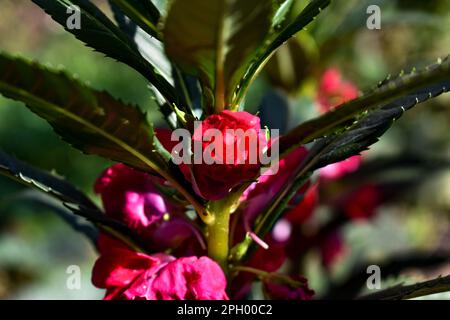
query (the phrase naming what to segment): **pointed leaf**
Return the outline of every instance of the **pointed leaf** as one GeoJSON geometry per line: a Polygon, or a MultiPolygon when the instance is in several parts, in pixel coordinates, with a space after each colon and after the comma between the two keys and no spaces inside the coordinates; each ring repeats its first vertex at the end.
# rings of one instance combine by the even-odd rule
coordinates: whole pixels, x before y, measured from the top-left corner
{"type": "Polygon", "coordinates": [[[257,56],[249,65],[233,97],[233,106],[238,106],[244,97],[250,85],[275,51],[295,34],[304,28],[316,18],[324,8],[325,8],[330,4],[331,0],[312,0],[298,16],[293,21],[283,28],[280,32],[276,33],[268,43],[257,56]]]}
{"type": "Polygon", "coordinates": [[[125,15],[121,9],[111,0],[107,0],[113,13],[114,17],[114,19],[121,30],[126,34],[132,39],[135,37],[137,29],[137,25],[125,15]]]}
{"type": "Polygon", "coordinates": [[[214,105],[217,112],[230,105],[234,91],[245,72],[245,68],[253,57],[254,52],[264,40],[271,27],[271,19],[273,10],[272,1],[268,0],[211,0],[207,1],[201,0],[173,0],[169,9],[164,28],[164,39],[167,53],[183,70],[199,77],[202,83],[205,102],[211,113],[214,105]]]}
{"type": "Polygon", "coordinates": [[[82,192],[65,180],[53,174],[40,170],[20,161],[0,150],[0,173],[12,177],[16,180],[24,184],[42,191],[63,202],[76,204],[80,206],[94,210],[99,210],[95,204],[82,192]]]}
{"type": "MultiPolygon", "coordinates": [[[[387,131],[394,121],[401,117],[402,114],[416,105],[450,90],[450,79],[440,83],[426,87],[394,101],[377,110],[373,111],[369,113],[355,124],[346,132],[321,139],[314,144],[306,157],[293,172],[291,177],[282,190],[276,195],[268,206],[263,211],[260,218],[255,227],[255,231],[260,238],[264,237],[266,233],[270,231],[284,212],[287,205],[305,182],[311,175],[313,171],[332,163],[340,161],[359,153],[378,141],[378,138],[387,131]]],[[[244,250],[247,254],[251,254],[255,248],[254,242],[244,242],[244,250]]]]}
{"type": "Polygon", "coordinates": [[[377,291],[374,293],[359,297],[358,300],[402,300],[411,299],[443,292],[450,292],[450,275],[445,277],[440,276],[431,280],[420,282],[414,284],[408,285],[399,284],[389,288],[377,291]]]}
{"type": "Polygon", "coordinates": [[[103,230],[124,241],[133,247],[142,246],[139,239],[134,232],[123,224],[107,217],[87,196],[69,183],[61,178],[36,168],[14,158],[8,155],[0,150],[0,173],[21,183],[30,187],[35,188],[60,201],[73,213],[82,217],[94,223],[103,230]]]}
{"type": "Polygon", "coordinates": [[[274,17],[272,21],[272,28],[276,29],[281,27],[288,17],[294,2],[294,0],[277,0],[276,2],[276,6],[277,8],[274,17]]]}
{"type": "Polygon", "coordinates": [[[184,179],[179,169],[170,162],[166,155],[158,151],[160,144],[154,136],[152,126],[147,123],[145,116],[135,107],[124,103],[114,98],[107,93],[93,90],[61,72],[50,71],[34,63],[30,63],[22,59],[14,58],[4,55],[0,55],[0,93],[7,97],[24,102],[31,110],[49,122],[58,134],[74,146],[86,153],[99,155],[117,161],[122,162],[144,171],[157,172],[166,179],[193,204],[199,214],[203,214],[203,206],[190,185],[184,179]]]}
{"type": "Polygon", "coordinates": [[[418,104],[435,97],[450,90],[450,79],[446,81],[429,87],[396,100],[386,105],[380,109],[369,113],[355,124],[347,131],[337,137],[322,138],[329,146],[328,151],[320,156],[319,160],[315,167],[315,169],[340,161],[357,154],[369,148],[369,146],[377,142],[379,138],[388,130],[393,123],[401,117],[404,113],[418,104]]]}
{"type": "Polygon", "coordinates": [[[84,152],[90,154],[97,154],[118,161],[126,163],[142,170],[150,170],[161,171],[165,166],[163,159],[153,152],[153,130],[147,123],[144,115],[136,107],[125,104],[106,93],[92,90],[61,72],[53,72],[33,63],[29,63],[23,60],[0,55],[0,92],[7,97],[22,101],[34,112],[48,121],[63,138],[84,152]]]}
{"type": "Polygon", "coordinates": [[[321,116],[305,122],[301,124],[292,130],[286,135],[280,138],[280,155],[286,155],[290,150],[324,136],[331,135],[339,131],[343,131],[360,118],[364,117],[365,113],[369,111],[382,108],[392,103],[399,107],[404,107],[409,106],[411,102],[419,103],[425,99],[424,92],[426,93],[426,97],[431,97],[429,90],[436,90],[435,85],[442,91],[442,87],[450,78],[450,58],[446,59],[426,68],[419,72],[415,71],[407,75],[401,76],[386,82],[371,92],[356,99],[348,102],[321,116]],[[402,97],[407,100],[401,100],[402,97]]]}
{"type": "Polygon", "coordinates": [[[151,84],[161,93],[168,102],[173,103],[177,103],[177,95],[170,83],[162,76],[157,69],[142,57],[133,41],[124,33],[107,17],[94,5],[90,1],[84,0],[31,0],[36,4],[46,11],[54,20],[60,24],[77,38],[96,50],[110,57],[126,64],[135,69],[148,79],[151,84]],[[68,13],[68,8],[72,8],[77,5],[80,9],[81,19],[81,28],[68,29],[67,25],[67,21],[70,16],[68,13]]]}
{"type": "Polygon", "coordinates": [[[108,0],[119,8],[133,21],[145,31],[149,34],[157,38],[160,38],[160,34],[157,26],[160,16],[158,9],[153,5],[151,1],[147,0],[108,0]]]}

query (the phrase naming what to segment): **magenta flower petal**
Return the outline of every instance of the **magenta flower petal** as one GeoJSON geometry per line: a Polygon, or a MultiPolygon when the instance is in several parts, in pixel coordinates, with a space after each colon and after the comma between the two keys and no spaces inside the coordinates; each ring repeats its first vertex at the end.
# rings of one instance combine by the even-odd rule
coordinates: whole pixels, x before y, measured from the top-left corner
{"type": "Polygon", "coordinates": [[[154,299],[175,300],[219,300],[228,299],[225,291],[226,287],[226,279],[224,273],[217,263],[207,257],[185,257],[172,261],[157,274],[152,284],[154,299]]]}
{"type": "Polygon", "coordinates": [[[123,299],[132,300],[136,299],[159,300],[189,299],[196,300],[228,299],[226,292],[227,281],[224,274],[219,265],[208,257],[186,257],[177,259],[167,254],[159,254],[149,255],[133,251],[121,245],[115,247],[114,242],[108,242],[109,246],[105,252],[101,252],[99,259],[95,263],[92,274],[92,281],[95,286],[107,289],[105,299],[123,299]]]}

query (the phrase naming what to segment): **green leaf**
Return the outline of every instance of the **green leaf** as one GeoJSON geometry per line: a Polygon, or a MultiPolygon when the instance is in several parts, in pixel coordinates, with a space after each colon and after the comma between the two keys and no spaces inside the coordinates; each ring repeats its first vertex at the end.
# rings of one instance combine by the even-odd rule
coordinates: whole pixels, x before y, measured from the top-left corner
{"type": "Polygon", "coordinates": [[[355,121],[362,118],[368,111],[379,109],[395,101],[400,98],[413,94],[439,84],[450,79],[450,58],[446,59],[428,67],[419,72],[414,70],[409,74],[385,81],[374,90],[356,99],[343,104],[337,107],[331,111],[321,116],[305,122],[296,127],[284,136],[280,138],[280,155],[284,156],[290,151],[301,145],[305,144],[322,137],[334,134],[340,131],[346,130],[355,121]]]}
{"type": "Polygon", "coordinates": [[[46,193],[62,202],[76,204],[81,207],[99,211],[97,207],[86,195],[71,184],[57,175],[40,170],[20,161],[0,150],[0,173],[30,187],[32,187],[46,193]]]}
{"type": "Polygon", "coordinates": [[[450,90],[450,79],[435,85],[432,85],[403,97],[383,106],[382,108],[371,112],[352,126],[348,131],[318,140],[309,151],[308,156],[298,167],[293,173],[291,178],[284,187],[263,212],[262,216],[255,229],[255,230],[261,238],[272,228],[275,223],[283,214],[286,206],[299,189],[310,176],[313,171],[332,163],[340,161],[357,154],[365,150],[371,145],[377,142],[379,137],[385,133],[393,123],[403,115],[403,113],[417,105],[450,90]]]}
{"type": "Polygon", "coordinates": [[[171,85],[159,72],[159,70],[142,57],[133,41],[107,18],[97,7],[87,0],[31,0],[36,4],[46,11],[53,19],[64,27],[69,32],[92,48],[110,57],[126,64],[135,69],[148,79],[151,84],[161,93],[166,100],[172,104],[176,104],[177,100],[177,95],[174,89],[171,85]],[[77,5],[80,9],[81,19],[81,28],[68,29],[67,25],[67,21],[70,16],[67,12],[68,8],[72,8],[77,5]]]}
{"type": "Polygon", "coordinates": [[[0,54],[0,93],[7,97],[24,102],[32,111],[48,121],[59,135],[74,146],[86,153],[100,155],[129,165],[141,170],[149,172],[156,172],[162,176],[192,204],[200,215],[204,214],[204,205],[192,189],[191,185],[186,182],[178,168],[169,161],[166,153],[161,152],[160,144],[154,135],[152,126],[147,123],[145,116],[139,109],[115,99],[107,93],[93,90],[63,73],[48,70],[34,63],[0,54]]]}
{"type": "Polygon", "coordinates": [[[273,12],[272,0],[248,0],[244,1],[234,0],[190,0],[174,0],[170,6],[163,31],[166,51],[169,57],[185,71],[199,77],[202,84],[204,100],[209,112],[222,110],[231,104],[235,91],[246,70],[246,66],[250,63],[256,50],[263,42],[270,31],[273,12]]]}
{"type": "MultiPolygon", "coordinates": [[[[314,143],[307,156],[296,168],[282,190],[273,198],[269,205],[265,208],[256,222],[255,233],[261,238],[272,229],[274,225],[283,214],[287,205],[300,188],[309,178],[314,171],[329,164],[337,162],[359,153],[378,141],[379,137],[387,131],[394,121],[400,118],[402,114],[416,105],[450,90],[450,76],[447,80],[432,84],[422,84],[421,89],[410,93],[383,105],[378,109],[367,113],[347,130],[341,133],[320,139],[314,143]]],[[[244,252],[247,256],[253,252],[255,246],[254,242],[244,241],[236,251],[244,252]]],[[[411,75],[395,77],[391,82],[385,81],[378,87],[388,86],[395,87],[393,83],[404,83],[411,75]]],[[[436,74],[434,71],[445,66],[449,60],[445,60],[429,68],[424,72],[436,74]]]]}
{"type": "Polygon", "coordinates": [[[159,155],[153,152],[153,129],[147,122],[144,114],[139,111],[136,107],[122,103],[104,92],[95,91],[68,76],[62,72],[54,72],[46,69],[34,63],[29,63],[23,60],[0,55],[0,93],[7,97],[24,102],[34,112],[48,121],[59,135],[84,152],[90,154],[97,154],[118,161],[126,163],[142,170],[154,170],[160,173],[166,166],[159,155]]]}
{"type": "Polygon", "coordinates": [[[126,17],[124,13],[112,0],[108,0],[108,2],[114,17],[114,19],[118,26],[130,39],[134,39],[135,36],[137,31],[137,26],[133,21],[126,17]]]}
{"type": "Polygon", "coordinates": [[[276,1],[277,5],[277,9],[275,13],[274,17],[272,21],[272,28],[275,29],[280,28],[282,25],[286,20],[289,15],[291,9],[294,2],[294,0],[280,0],[276,1]]]}
{"type": "Polygon", "coordinates": [[[321,139],[328,145],[327,151],[320,155],[319,160],[315,166],[315,170],[332,163],[338,162],[363,151],[369,148],[369,146],[377,142],[380,136],[382,136],[391,126],[398,119],[406,112],[418,104],[426,101],[450,90],[450,79],[445,81],[418,91],[396,100],[384,106],[380,109],[372,111],[358,121],[345,132],[338,136],[333,136],[321,139]]]}
{"type": "Polygon", "coordinates": [[[238,90],[234,94],[232,105],[236,107],[240,104],[251,84],[275,51],[295,34],[304,28],[316,18],[324,8],[325,8],[330,4],[331,0],[312,0],[298,16],[278,33],[276,33],[273,37],[257,56],[249,65],[245,74],[238,86],[238,90]]]}
{"type": "MultiPolygon", "coordinates": [[[[99,231],[94,222],[85,220],[89,220],[81,214],[78,214],[75,210],[71,211],[59,201],[52,198],[48,195],[37,190],[30,189],[30,190],[21,191],[17,194],[13,195],[12,199],[7,199],[10,201],[15,201],[31,205],[34,211],[42,212],[41,208],[50,211],[59,217],[75,231],[83,235],[88,239],[89,239],[93,246],[96,248],[99,231]]],[[[102,218],[104,218],[104,214],[100,212],[102,218]]]]}
{"type": "Polygon", "coordinates": [[[450,276],[439,276],[431,280],[420,282],[415,283],[410,285],[404,285],[401,283],[389,288],[381,290],[362,296],[358,297],[358,300],[406,300],[439,293],[446,292],[450,292],[450,276]]]}
{"type": "Polygon", "coordinates": [[[92,222],[101,229],[118,238],[128,244],[132,247],[137,249],[141,247],[145,248],[140,242],[139,237],[131,230],[123,224],[106,216],[86,195],[62,178],[36,168],[12,157],[0,150],[0,174],[1,174],[29,187],[34,188],[62,202],[66,208],[73,213],[82,217],[92,222]]]}
{"type": "Polygon", "coordinates": [[[157,26],[160,16],[158,9],[154,6],[152,2],[148,0],[109,0],[113,3],[118,7],[133,21],[145,31],[149,34],[159,39],[161,39],[160,33],[157,26]]]}

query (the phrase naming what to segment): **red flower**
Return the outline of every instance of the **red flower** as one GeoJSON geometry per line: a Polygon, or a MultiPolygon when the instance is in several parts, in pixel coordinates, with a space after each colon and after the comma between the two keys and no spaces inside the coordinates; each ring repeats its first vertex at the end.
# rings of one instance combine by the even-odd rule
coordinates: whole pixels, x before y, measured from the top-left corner
{"type": "Polygon", "coordinates": [[[185,257],[177,259],[167,254],[159,254],[149,255],[133,251],[116,241],[104,238],[100,247],[101,255],[94,265],[92,276],[92,281],[95,286],[107,289],[105,299],[119,299],[134,300],[138,299],[155,300],[211,300],[228,299],[226,292],[226,278],[219,265],[207,257],[185,257]]]}
{"type": "Polygon", "coordinates": [[[269,279],[264,282],[264,290],[266,295],[269,299],[276,300],[311,300],[315,293],[315,292],[308,287],[308,283],[306,278],[299,276],[295,276],[291,279],[298,283],[298,285],[288,284],[283,283],[274,279],[269,279]]]}
{"type": "Polygon", "coordinates": [[[320,82],[317,95],[317,100],[319,108],[321,112],[327,112],[331,109],[343,103],[353,99],[358,96],[358,89],[353,83],[344,81],[341,74],[339,70],[331,68],[331,69],[326,70],[321,79],[320,82]]]}
{"type": "Polygon", "coordinates": [[[193,182],[199,194],[206,199],[211,200],[217,200],[222,198],[227,195],[232,188],[237,186],[242,183],[255,177],[260,169],[260,155],[264,150],[267,145],[267,141],[264,132],[260,127],[260,119],[246,112],[232,112],[227,110],[220,113],[209,116],[202,123],[194,132],[193,137],[193,142],[194,154],[196,153],[195,146],[196,143],[202,145],[203,155],[201,164],[196,164],[192,165],[193,182]],[[211,129],[215,129],[224,139],[217,140],[211,138],[212,141],[204,141],[208,133],[212,133],[211,129]],[[238,134],[229,134],[226,130],[237,130],[239,129],[243,130],[247,137],[243,137],[238,134]],[[205,163],[205,156],[216,163],[211,164],[205,163]],[[227,146],[229,151],[234,150],[233,153],[227,151],[227,146]],[[218,149],[223,152],[217,152],[218,149]]]}

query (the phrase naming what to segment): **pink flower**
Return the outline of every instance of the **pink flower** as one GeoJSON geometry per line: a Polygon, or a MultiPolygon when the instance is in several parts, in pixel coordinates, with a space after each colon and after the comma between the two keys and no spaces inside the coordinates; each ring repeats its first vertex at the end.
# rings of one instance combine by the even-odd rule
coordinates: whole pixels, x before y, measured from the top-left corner
{"type": "Polygon", "coordinates": [[[348,159],[335,163],[326,166],[320,169],[320,176],[324,178],[333,180],[338,179],[349,173],[356,171],[359,168],[362,161],[362,157],[360,155],[356,155],[348,158],[348,159]]]}
{"type": "Polygon", "coordinates": [[[358,89],[353,83],[344,81],[340,72],[338,69],[331,68],[325,71],[321,78],[316,99],[317,99],[319,110],[324,113],[329,111],[333,108],[343,103],[356,98],[358,95],[358,89]]]}
{"type": "Polygon", "coordinates": [[[308,287],[308,283],[306,278],[299,276],[295,276],[291,279],[298,283],[298,285],[288,284],[282,283],[273,279],[269,279],[264,282],[264,290],[266,295],[269,299],[276,300],[311,300],[315,293],[315,292],[308,287]]]}
{"type": "Polygon", "coordinates": [[[108,168],[104,172],[97,180],[94,187],[95,192],[101,195],[104,208],[108,216],[112,217],[127,224],[130,228],[139,229],[147,227],[156,221],[160,220],[163,215],[169,211],[168,205],[156,187],[156,182],[157,178],[131,168],[123,164],[117,164],[108,168]]]}
{"type": "Polygon", "coordinates": [[[219,265],[207,257],[185,257],[177,259],[167,254],[157,254],[149,255],[133,251],[117,242],[106,240],[107,244],[100,245],[101,254],[94,266],[92,277],[92,281],[95,286],[107,289],[105,299],[119,299],[134,300],[138,299],[155,300],[215,300],[228,299],[226,292],[226,278],[219,265]]]}
{"type": "Polygon", "coordinates": [[[190,253],[199,253],[199,240],[202,241],[201,237],[196,230],[191,221],[187,220],[184,216],[183,208],[172,203],[169,198],[162,195],[159,188],[163,187],[164,180],[139,171],[122,164],[116,164],[105,170],[103,174],[97,179],[95,186],[95,192],[101,195],[104,208],[107,215],[123,223],[138,234],[147,245],[147,249],[155,251],[161,251],[169,249],[177,249],[185,254],[190,253]]]}
{"type": "Polygon", "coordinates": [[[260,119],[246,112],[233,112],[226,110],[218,114],[211,115],[204,120],[201,125],[194,131],[193,138],[193,145],[201,143],[203,152],[203,164],[193,164],[192,169],[193,182],[199,194],[206,199],[211,200],[217,200],[222,198],[229,193],[230,189],[234,188],[242,183],[255,177],[260,169],[259,157],[267,145],[267,141],[264,132],[260,127],[260,119]],[[216,141],[213,137],[211,141],[204,141],[207,134],[211,129],[215,129],[219,131],[223,139],[216,141]],[[229,134],[226,130],[236,130],[241,129],[249,137],[243,138],[236,134],[229,134]],[[223,163],[206,164],[204,160],[205,156],[212,160],[223,163]],[[227,145],[229,150],[234,149],[234,155],[227,151],[227,145]],[[216,150],[221,149],[222,153],[216,150]]]}

